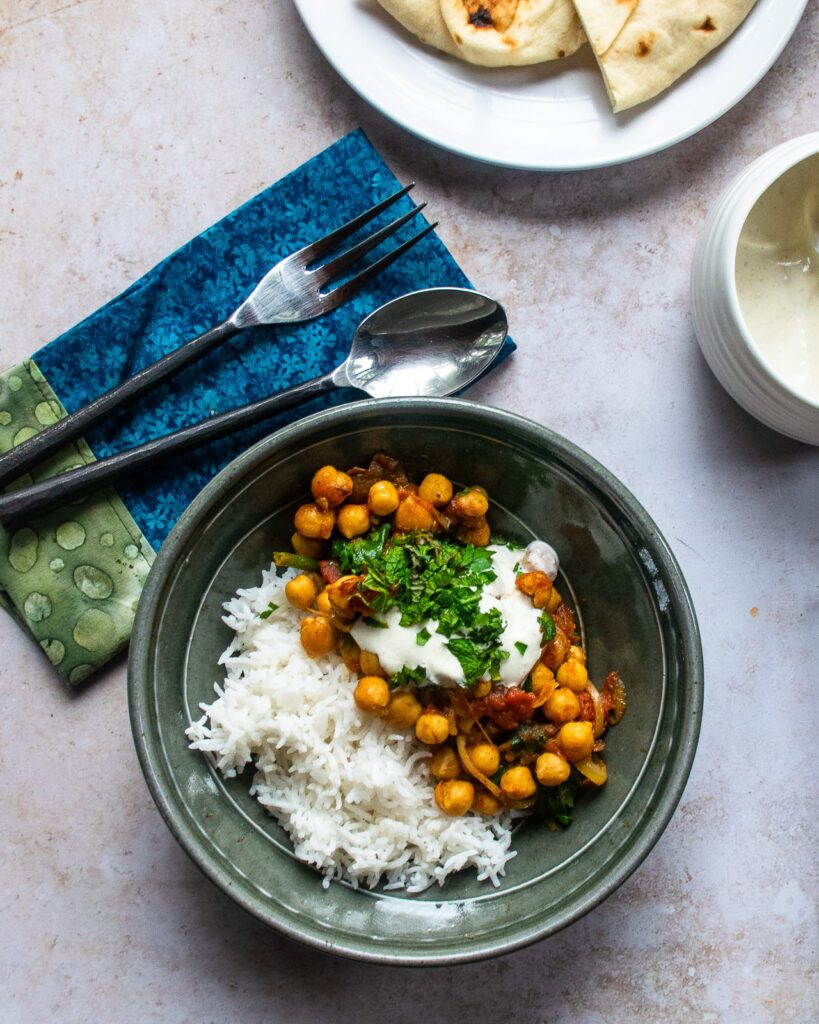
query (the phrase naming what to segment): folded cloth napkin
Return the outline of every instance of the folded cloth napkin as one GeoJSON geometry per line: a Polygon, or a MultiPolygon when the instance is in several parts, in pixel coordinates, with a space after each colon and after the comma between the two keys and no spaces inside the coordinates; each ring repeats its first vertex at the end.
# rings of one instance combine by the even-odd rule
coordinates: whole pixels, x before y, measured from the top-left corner
{"type": "MultiPolygon", "coordinates": [[[[0,452],[9,449],[68,412],[72,412],[170,350],[228,317],[274,262],[338,226],[398,188],[398,182],[360,130],[351,133],[180,248],[115,299],[25,361],[0,374],[0,452]]],[[[239,452],[280,426],[336,400],[337,394],[171,460],[95,495],[52,510],[30,522],[0,533],[0,603],[28,630],[69,685],[76,686],[127,644],[138,600],[156,551],[194,495],[239,452]]],[[[374,308],[404,293],[428,286],[471,286],[439,239],[431,233],[342,307],[309,323],[249,329],[59,454],[10,487],[16,487],[114,453],[333,369],[344,357],[357,324],[374,308]]],[[[412,206],[408,197],[391,209],[392,217],[412,206]]],[[[419,214],[402,233],[411,234],[424,224],[419,214]]],[[[500,359],[515,349],[508,340],[500,359]]]]}

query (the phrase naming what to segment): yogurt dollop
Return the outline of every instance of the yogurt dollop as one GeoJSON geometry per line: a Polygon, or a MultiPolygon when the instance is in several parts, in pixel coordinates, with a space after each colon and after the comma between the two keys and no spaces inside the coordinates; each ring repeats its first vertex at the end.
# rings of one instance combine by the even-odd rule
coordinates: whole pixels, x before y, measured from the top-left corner
{"type": "MultiPolygon", "coordinates": [[[[516,589],[515,582],[518,572],[543,571],[554,581],[560,564],[556,552],[544,541],[534,541],[525,550],[493,545],[488,548],[496,578],[483,589],[479,608],[483,612],[498,609],[504,626],[498,646],[509,655],[501,664],[499,684],[506,687],[520,684],[533,668],[542,650],[541,612],[533,606],[531,599],[516,589]]],[[[392,675],[404,668],[422,668],[430,682],[439,686],[463,685],[465,678],[460,663],[447,647],[448,638],[437,632],[438,622],[432,621],[412,626],[401,626],[401,611],[394,606],[380,619],[382,627],[374,627],[362,616],[352,628],[351,634],[359,647],[376,655],[385,671],[392,675]],[[430,635],[424,646],[419,646],[417,637],[425,628],[430,635]]]]}

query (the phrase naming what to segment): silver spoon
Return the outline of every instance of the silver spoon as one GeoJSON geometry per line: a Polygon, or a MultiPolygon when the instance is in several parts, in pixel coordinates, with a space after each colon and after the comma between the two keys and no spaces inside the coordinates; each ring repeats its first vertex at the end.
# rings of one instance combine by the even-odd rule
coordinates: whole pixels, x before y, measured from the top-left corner
{"type": "Polygon", "coordinates": [[[133,472],[162,457],[171,456],[264,420],[314,398],[342,388],[355,388],[374,398],[403,396],[445,397],[464,389],[488,368],[502,347],[508,328],[505,312],[497,302],[479,293],[459,288],[432,288],[408,294],[377,308],[357,327],[347,359],[333,371],[279,393],[219,415],[131,449],[24,488],[0,496],[0,520],[6,521],[30,515],[86,492],[112,483],[126,472],[133,472]]]}

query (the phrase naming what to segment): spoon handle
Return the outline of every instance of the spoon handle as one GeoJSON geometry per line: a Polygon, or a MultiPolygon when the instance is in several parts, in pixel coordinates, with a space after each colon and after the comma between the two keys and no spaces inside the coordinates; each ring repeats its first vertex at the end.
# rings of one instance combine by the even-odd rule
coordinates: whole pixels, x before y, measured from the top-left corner
{"type": "Polygon", "coordinates": [[[0,487],[15,479],[45,457],[52,454],[68,442],[78,437],[120,407],[152,389],[168,378],[202,357],[218,345],[238,333],[238,328],[227,320],[167,354],[73,413],[59,420],[21,444],[0,455],[0,487]]]}
{"type": "Polygon", "coordinates": [[[38,512],[93,489],[108,485],[127,472],[133,472],[163,457],[168,457],[224,436],[336,389],[338,385],[331,373],[295,386],[284,391],[215,416],[128,450],[19,490],[0,495],[0,521],[5,522],[38,512]]]}

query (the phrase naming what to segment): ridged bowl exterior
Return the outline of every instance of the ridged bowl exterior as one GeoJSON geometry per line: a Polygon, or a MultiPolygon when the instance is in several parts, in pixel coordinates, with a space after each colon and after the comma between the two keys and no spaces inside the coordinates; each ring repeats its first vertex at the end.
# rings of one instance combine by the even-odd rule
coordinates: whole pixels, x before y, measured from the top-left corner
{"type": "Polygon", "coordinates": [[[819,446],[819,405],[810,402],[790,389],[784,381],[773,372],[759,352],[745,324],[737,296],[735,277],[736,250],[740,233],[751,209],[766,189],[795,164],[819,151],[818,132],[791,140],[769,151],[752,163],[727,186],[708,215],[694,254],[691,282],[692,321],[699,345],[712,371],[731,396],[749,413],[776,431],[798,440],[819,446]]]}

